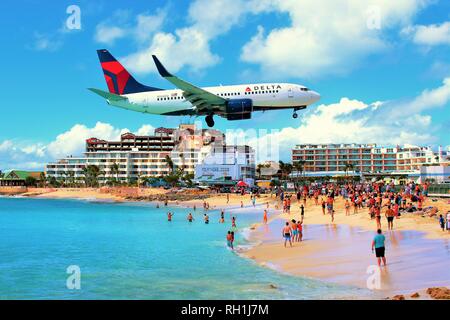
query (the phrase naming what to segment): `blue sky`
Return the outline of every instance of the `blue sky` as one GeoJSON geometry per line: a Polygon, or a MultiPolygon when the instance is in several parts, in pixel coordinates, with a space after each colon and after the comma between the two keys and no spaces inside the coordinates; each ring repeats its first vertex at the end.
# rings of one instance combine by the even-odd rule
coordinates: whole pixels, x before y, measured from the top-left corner
{"type": "MultiPolygon", "coordinates": [[[[81,154],[86,136],[115,139],[122,131],[151,132],[151,128],[162,126],[175,127],[182,121],[195,121],[188,118],[151,116],[109,107],[86,87],[107,88],[94,50],[107,47],[116,57],[121,59],[138,80],[149,85],[165,88],[173,87],[156,74],[149,55],[155,52],[171,71],[184,79],[201,86],[224,84],[270,82],[290,82],[303,84],[321,93],[322,99],[302,113],[300,119],[292,119],[290,110],[255,114],[252,120],[233,122],[217,119],[218,129],[265,129],[282,144],[279,157],[289,160],[289,149],[297,143],[334,142],[373,142],[384,144],[450,145],[450,3],[446,1],[407,0],[389,1],[264,0],[254,1],[195,0],[191,1],[24,1],[8,2],[0,13],[3,48],[0,63],[1,69],[2,123],[0,127],[0,169],[21,168],[40,168],[47,161],[70,154],[81,154]],[[81,14],[81,30],[69,30],[66,26],[66,8],[71,5],[79,6],[81,14]]],[[[266,136],[261,132],[251,143],[260,143],[266,136]]]]}

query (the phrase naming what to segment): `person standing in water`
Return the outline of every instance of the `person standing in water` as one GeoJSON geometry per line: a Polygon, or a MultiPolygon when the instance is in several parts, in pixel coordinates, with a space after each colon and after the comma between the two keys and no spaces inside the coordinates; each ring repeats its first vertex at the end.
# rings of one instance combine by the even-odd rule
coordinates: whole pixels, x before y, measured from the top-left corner
{"type": "Polygon", "coordinates": [[[379,268],[381,265],[381,261],[383,261],[384,266],[386,266],[385,249],[385,237],[382,233],[382,229],[378,229],[376,234],[372,242],[372,251],[373,253],[375,248],[376,259],[377,257],[377,261],[379,268]]]}
{"type": "Polygon", "coordinates": [[[304,218],[304,206],[303,203],[300,207],[300,212],[302,221],[304,218]]]}
{"type": "Polygon", "coordinates": [[[205,212],[204,216],[204,220],[205,224],[209,224],[209,217],[205,212]]]}
{"type": "Polygon", "coordinates": [[[234,249],[234,242],[235,238],[234,231],[231,231],[231,248],[234,249]]]}
{"type": "Polygon", "coordinates": [[[233,250],[233,245],[231,231],[228,231],[226,238],[227,242],[227,246],[233,250]]]}
{"type": "Polygon", "coordinates": [[[191,213],[189,213],[187,217],[187,220],[190,222],[192,222],[194,219],[191,213]]]}
{"type": "Polygon", "coordinates": [[[303,228],[302,223],[303,225],[303,218],[302,220],[297,222],[297,224],[298,240],[296,241],[301,242],[303,238],[303,228]]]}
{"type": "Polygon", "coordinates": [[[286,222],[285,226],[282,230],[282,234],[284,238],[284,246],[285,248],[288,240],[292,248],[292,240],[291,242],[292,234],[292,230],[289,224],[289,222],[286,222]]]}
{"type": "Polygon", "coordinates": [[[264,210],[263,218],[264,224],[267,224],[268,221],[267,210],[264,210]]]}
{"type": "Polygon", "coordinates": [[[220,216],[219,223],[224,223],[225,222],[224,215],[224,211],[222,208],[220,216]]]}
{"type": "Polygon", "coordinates": [[[172,220],[172,218],[174,214],[170,212],[167,213],[167,218],[170,223],[172,220]]]}
{"type": "Polygon", "coordinates": [[[233,215],[232,220],[232,228],[236,228],[236,219],[233,215]]]}

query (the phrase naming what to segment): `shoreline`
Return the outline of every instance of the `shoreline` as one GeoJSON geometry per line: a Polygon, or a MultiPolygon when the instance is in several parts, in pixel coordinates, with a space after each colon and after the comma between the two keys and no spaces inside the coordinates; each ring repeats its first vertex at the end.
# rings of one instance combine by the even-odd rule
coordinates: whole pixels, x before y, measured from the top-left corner
{"type": "MultiPolygon", "coordinates": [[[[275,240],[271,234],[263,231],[264,228],[277,228],[276,225],[287,219],[299,219],[299,203],[293,200],[291,214],[282,213],[274,207],[279,202],[269,194],[258,197],[256,210],[261,211],[261,218],[267,203],[269,203],[269,218],[268,225],[264,225],[263,221],[254,223],[239,231],[250,245],[238,248],[235,253],[245,259],[250,259],[262,267],[267,268],[279,273],[310,278],[328,282],[354,286],[355,278],[342,273],[341,278],[349,278],[344,280],[330,278],[326,272],[322,273],[317,271],[312,272],[306,268],[322,270],[327,268],[327,260],[334,242],[324,241],[319,237],[307,240],[309,229],[327,225],[336,227],[340,230],[353,229],[359,229],[358,233],[368,233],[374,231],[375,221],[369,219],[366,209],[362,209],[359,213],[346,216],[343,211],[343,203],[337,201],[335,223],[331,225],[328,215],[322,215],[320,206],[314,205],[311,198],[305,208],[305,240],[301,245],[305,248],[289,252],[285,251],[279,238],[275,240]],[[312,261],[309,265],[304,263],[305,259],[312,261]]],[[[169,198],[168,205],[186,208],[192,208],[195,204],[198,209],[203,209],[202,204],[204,200],[210,204],[210,210],[233,210],[240,209],[240,202],[243,201],[245,210],[253,210],[249,195],[244,196],[231,194],[229,204],[224,194],[210,194],[204,193],[191,195],[190,199],[175,193],[170,194],[167,190],[144,188],[145,194],[136,193],[131,196],[127,194],[118,194],[112,190],[105,190],[94,188],[69,188],[53,190],[31,190],[18,196],[42,199],[73,199],[125,203],[130,202],[161,203],[164,197],[169,198]],[[173,200],[179,197],[185,200],[173,200]]],[[[402,233],[421,233],[418,237],[428,241],[446,241],[450,243],[450,234],[439,230],[438,222],[434,219],[411,214],[406,214],[395,220],[394,231],[402,233]]],[[[406,288],[395,291],[382,291],[382,294],[395,298],[400,295],[407,299],[427,299],[426,286],[411,290],[406,288]],[[409,297],[414,292],[419,292],[419,298],[409,297]]],[[[439,205],[439,214],[444,214],[443,210],[450,208],[446,201],[441,199],[437,201],[439,205]]],[[[346,265],[347,261],[334,260],[336,266],[346,265]]],[[[436,204],[429,197],[424,206],[436,204]]],[[[359,248],[357,244],[351,243],[352,250],[359,248]]],[[[443,283],[449,287],[450,283],[441,282],[434,286],[439,286],[443,283]]],[[[412,276],[406,273],[405,279],[412,276]]],[[[341,236],[337,240],[346,239],[341,236]]],[[[384,218],[381,225],[385,226],[384,218]]]]}
{"type": "MultiPolygon", "coordinates": [[[[329,215],[323,215],[320,206],[313,205],[313,200],[309,200],[305,208],[304,233],[304,242],[295,243],[293,248],[284,249],[280,232],[284,221],[292,219],[300,220],[298,205],[295,201],[291,214],[284,213],[272,216],[267,225],[260,223],[251,231],[250,240],[257,244],[248,250],[242,251],[242,256],[252,260],[262,266],[291,275],[309,277],[325,281],[347,285],[355,285],[361,288],[366,287],[366,267],[377,263],[374,257],[369,251],[370,243],[376,228],[374,220],[370,220],[365,208],[355,215],[345,216],[342,199],[337,201],[335,222],[331,223],[329,215]]],[[[427,288],[443,286],[450,287],[450,273],[434,283],[432,278],[419,272],[409,272],[405,262],[417,257],[430,262],[423,270],[418,263],[417,269],[432,275],[440,272],[447,264],[448,258],[445,252],[450,244],[450,233],[440,231],[438,223],[434,218],[417,216],[413,214],[403,214],[400,219],[396,219],[393,231],[384,231],[389,241],[402,243],[390,252],[389,246],[387,250],[388,264],[387,273],[382,278],[382,282],[398,283],[400,290],[387,287],[375,292],[396,299],[424,299],[428,297],[426,293],[427,288]],[[421,252],[430,249],[436,250],[434,254],[421,252]],[[419,298],[407,296],[419,292],[419,298]],[[407,283],[418,283],[417,288],[407,283]],[[392,265],[388,263],[391,256],[392,265]]],[[[450,207],[445,201],[439,200],[441,208],[439,214],[445,209],[450,207]]],[[[385,219],[382,219],[382,227],[386,226],[385,219]]],[[[449,293],[446,298],[450,299],[449,293]]]]}

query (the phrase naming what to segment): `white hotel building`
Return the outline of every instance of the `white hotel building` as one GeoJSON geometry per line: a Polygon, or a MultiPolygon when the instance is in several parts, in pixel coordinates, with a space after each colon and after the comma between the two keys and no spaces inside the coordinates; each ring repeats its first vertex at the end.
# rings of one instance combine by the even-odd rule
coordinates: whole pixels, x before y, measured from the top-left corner
{"type": "Polygon", "coordinates": [[[344,174],[346,169],[346,164],[350,163],[353,167],[351,171],[363,173],[419,174],[421,167],[426,166],[450,166],[448,158],[449,152],[442,151],[441,146],[436,154],[430,147],[408,146],[398,146],[392,147],[378,146],[375,144],[304,144],[295,146],[292,150],[292,163],[303,161],[305,175],[314,176],[337,175],[344,174]]]}
{"type": "Polygon", "coordinates": [[[131,133],[126,133],[121,135],[120,141],[108,141],[95,138],[86,139],[86,151],[82,157],[70,156],[46,165],[46,171],[47,177],[65,181],[71,179],[82,183],[84,178],[83,169],[88,165],[97,165],[102,173],[99,177],[100,183],[105,183],[112,178],[116,178],[122,182],[133,182],[145,177],[156,177],[166,175],[171,171],[166,161],[167,155],[171,158],[176,168],[184,168],[185,173],[194,174],[196,166],[201,163],[216,148],[223,148],[225,144],[225,135],[217,130],[209,129],[196,130],[195,125],[180,125],[179,129],[163,128],[157,128],[152,136],[137,136],[131,133]],[[119,173],[114,173],[112,168],[116,163],[119,167],[119,173]]]}

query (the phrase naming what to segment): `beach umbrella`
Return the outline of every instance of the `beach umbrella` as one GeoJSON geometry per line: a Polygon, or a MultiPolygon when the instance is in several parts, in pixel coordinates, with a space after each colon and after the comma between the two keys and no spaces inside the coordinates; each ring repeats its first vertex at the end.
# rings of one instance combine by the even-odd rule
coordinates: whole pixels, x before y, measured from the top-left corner
{"type": "Polygon", "coordinates": [[[246,187],[249,185],[243,181],[239,181],[236,186],[239,187],[246,187]]]}

